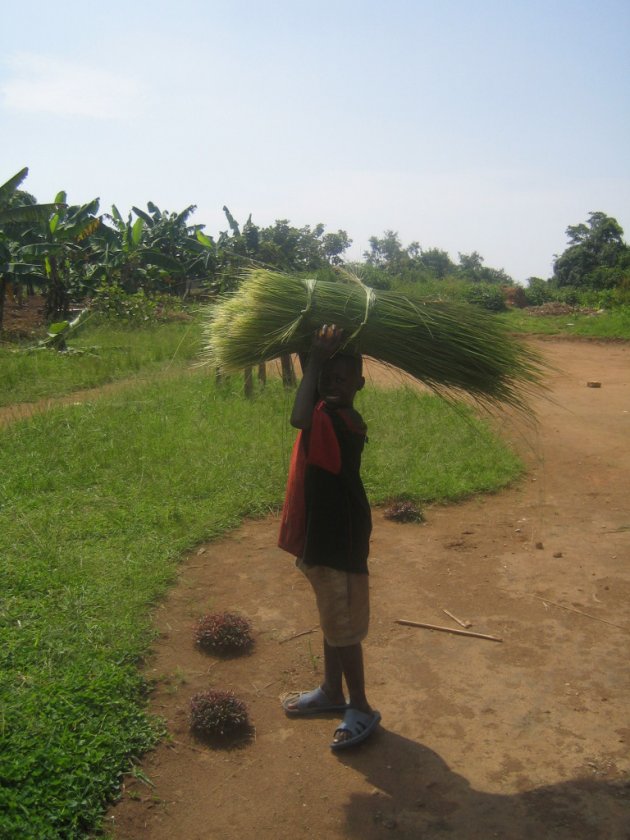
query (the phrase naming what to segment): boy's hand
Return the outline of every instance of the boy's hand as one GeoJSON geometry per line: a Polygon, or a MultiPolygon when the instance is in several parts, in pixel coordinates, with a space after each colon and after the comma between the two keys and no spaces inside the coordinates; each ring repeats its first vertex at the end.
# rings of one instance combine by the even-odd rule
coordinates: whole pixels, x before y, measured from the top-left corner
{"type": "Polygon", "coordinates": [[[313,409],[317,401],[317,382],[325,363],[342,345],[345,331],[333,324],[329,325],[325,324],[316,331],[313,337],[311,349],[301,382],[297,391],[291,416],[291,423],[294,427],[302,429],[310,429],[312,421],[313,409]]]}
{"type": "Polygon", "coordinates": [[[334,324],[328,325],[325,324],[314,333],[311,353],[319,360],[323,361],[331,357],[340,347],[343,342],[344,332],[342,328],[338,327],[334,324]]]}

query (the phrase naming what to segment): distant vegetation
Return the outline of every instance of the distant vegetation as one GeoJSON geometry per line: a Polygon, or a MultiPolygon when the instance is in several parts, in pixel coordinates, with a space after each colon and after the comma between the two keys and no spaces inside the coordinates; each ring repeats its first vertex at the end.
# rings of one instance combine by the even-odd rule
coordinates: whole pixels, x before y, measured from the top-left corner
{"type": "Polygon", "coordinates": [[[19,301],[39,290],[45,297],[45,317],[48,324],[66,319],[72,308],[86,303],[116,315],[127,316],[155,305],[155,295],[180,300],[202,295],[206,300],[235,287],[245,266],[260,265],[287,272],[330,277],[341,264],[356,272],[368,286],[403,290],[413,294],[467,301],[495,312],[554,301],[596,309],[630,305],[630,251],[617,220],[601,212],[590,212],[587,222],[567,227],[568,247],[555,261],[552,278],[529,278],[527,287],[518,286],[502,269],[488,268],[479,252],[459,253],[457,263],[439,247],[424,248],[417,242],[404,246],[395,231],[386,231],[382,237],[372,236],[362,262],[347,263],[344,256],[352,241],[346,231],[326,232],[324,223],[296,228],[285,218],[263,228],[249,218],[241,225],[224,206],[227,228],[214,236],[204,232],[205,225],[189,223],[195,204],[175,213],[163,210],[149,200],[145,209],[135,206],[124,216],[115,205],[110,212],[100,212],[98,197],[82,204],[71,204],[63,190],[49,203],[40,205],[34,197],[20,188],[29,171],[26,167],[0,186],[0,331],[7,294],[19,301]]]}

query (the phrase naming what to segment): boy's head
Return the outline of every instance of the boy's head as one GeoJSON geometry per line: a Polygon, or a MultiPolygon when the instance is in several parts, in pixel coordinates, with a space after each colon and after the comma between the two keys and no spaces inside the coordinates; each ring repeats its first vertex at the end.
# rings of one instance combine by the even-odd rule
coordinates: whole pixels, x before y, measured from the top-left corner
{"type": "Polygon", "coordinates": [[[318,381],[318,393],[328,406],[336,408],[348,408],[352,407],[356,392],[364,388],[365,380],[362,374],[362,356],[345,353],[337,353],[324,363],[318,381]]]}

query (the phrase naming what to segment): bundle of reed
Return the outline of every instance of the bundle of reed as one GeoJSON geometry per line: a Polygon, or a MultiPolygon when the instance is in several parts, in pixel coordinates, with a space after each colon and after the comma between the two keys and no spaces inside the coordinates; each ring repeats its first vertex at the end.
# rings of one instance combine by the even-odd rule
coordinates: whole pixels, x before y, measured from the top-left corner
{"type": "Polygon", "coordinates": [[[369,289],[351,275],[344,275],[340,282],[307,280],[263,269],[247,271],[237,292],[217,303],[210,309],[205,331],[205,362],[225,371],[232,371],[270,360],[287,353],[308,353],[315,330],[323,324],[336,324],[344,329],[346,336],[344,347],[406,372],[438,392],[465,391],[481,402],[500,402],[522,407],[524,391],[540,383],[544,366],[537,354],[514,337],[496,317],[471,305],[447,302],[412,299],[400,293],[369,289]]]}

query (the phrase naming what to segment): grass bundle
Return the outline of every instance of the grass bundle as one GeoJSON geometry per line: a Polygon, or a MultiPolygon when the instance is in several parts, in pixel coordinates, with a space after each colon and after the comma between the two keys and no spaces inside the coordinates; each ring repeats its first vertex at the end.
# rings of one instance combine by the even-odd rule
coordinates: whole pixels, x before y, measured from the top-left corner
{"type": "Polygon", "coordinates": [[[346,331],[345,348],[375,359],[406,372],[438,392],[455,389],[469,393],[482,402],[501,402],[522,407],[522,389],[541,383],[542,364],[538,356],[508,332],[500,321],[472,305],[413,299],[399,293],[369,289],[351,275],[343,275],[339,282],[309,280],[261,269],[246,272],[238,292],[212,307],[205,330],[205,361],[224,371],[236,370],[275,358],[284,353],[308,353],[314,331],[324,323],[338,325],[346,331]]]}

